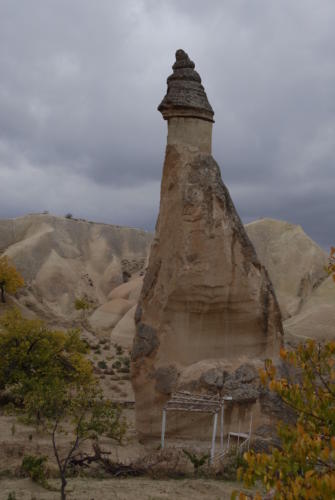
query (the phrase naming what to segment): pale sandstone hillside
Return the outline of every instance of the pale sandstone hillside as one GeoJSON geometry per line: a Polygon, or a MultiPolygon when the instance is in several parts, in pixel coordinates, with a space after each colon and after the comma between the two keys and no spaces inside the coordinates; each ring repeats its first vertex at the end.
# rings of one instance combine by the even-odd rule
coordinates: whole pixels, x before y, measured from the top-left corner
{"type": "Polygon", "coordinates": [[[282,316],[284,320],[297,314],[315,290],[326,277],[325,267],[327,263],[327,255],[313,240],[306,235],[301,226],[278,220],[266,218],[245,225],[248,235],[255,247],[258,257],[268,271],[281,309],[282,316]]]}
{"type": "Polygon", "coordinates": [[[289,319],[285,323],[285,331],[288,341],[292,340],[303,340],[306,338],[313,338],[319,341],[330,339],[335,339],[335,285],[332,277],[328,277],[311,295],[303,306],[298,314],[289,319]]]}
{"type": "Polygon", "coordinates": [[[246,225],[247,232],[254,245],[260,259],[267,269],[273,284],[283,317],[286,343],[294,344],[307,338],[313,338],[319,340],[335,339],[335,286],[331,278],[327,276],[325,269],[328,259],[327,254],[310,238],[306,234],[300,226],[281,221],[270,219],[262,219],[246,225]]]}
{"type": "Polygon", "coordinates": [[[70,320],[78,314],[74,308],[74,299],[86,296],[96,307],[106,302],[110,292],[124,281],[125,275],[129,278],[143,272],[152,237],[150,233],[137,229],[64,218],[43,214],[35,214],[8,220],[0,220],[0,253],[4,253],[10,257],[24,277],[27,286],[19,294],[19,303],[30,310],[49,319],[70,320]]]}
{"type": "MultiPolygon", "coordinates": [[[[130,348],[134,333],[134,314],[142,283],[142,278],[153,234],[135,229],[63,218],[41,214],[26,216],[8,220],[0,220],[0,253],[4,252],[11,257],[26,279],[27,287],[19,293],[19,305],[27,311],[34,312],[48,319],[62,323],[78,317],[74,309],[75,297],[88,296],[96,308],[88,319],[93,330],[103,331],[105,335],[111,334],[112,341],[130,348]],[[123,271],[131,273],[130,282],[123,283],[123,271]]],[[[312,240],[306,235],[300,226],[272,219],[261,219],[246,225],[246,229],[260,259],[269,272],[285,322],[284,327],[289,338],[296,337],[335,338],[335,288],[330,280],[326,280],[325,266],[328,255],[312,240]]]]}

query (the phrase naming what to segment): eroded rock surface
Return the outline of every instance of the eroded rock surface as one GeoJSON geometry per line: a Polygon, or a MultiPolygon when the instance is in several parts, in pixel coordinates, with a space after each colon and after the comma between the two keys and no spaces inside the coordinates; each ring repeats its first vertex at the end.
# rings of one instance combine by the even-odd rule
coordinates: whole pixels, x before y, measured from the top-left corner
{"type": "Polygon", "coordinates": [[[329,277],[322,282],[320,286],[316,288],[301,308],[298,314],[288,319],[285,323],[285,330],[287,337],[287,341],[292,345],[305,341],[308,337],[320,342],[335,339],[335,288],[333,278],[329,277]]]}
{"type": "MultiPolygon", "coordinates": [[[[166,383],[167,374],[180,374],[186,367],[205,359],[221,359],[238,367],[243,357],[249,359],[276,356],[282,337],[281,315],[271,283],[265,268],[260,262],[237,213],[227,188],[222,181],[219,167],[210,153],[211,122],[204,118],[202,108],[197,113],[198,94],[192,99],[187,76],[185,83],[187,90],[185,100],[180,99],[175,107],[171,101],[167,117],[169,130],[161,189],[160,211],[150,255],[149,263],[135,316],[137,326],[132,355],[132,378],[136,399],[137,428],[140,434],[149,436],[158,435],[160,431],[161,409],[168,396],[166,387],[172,392],[178,381],[178,376],[170,377],[175,383],[166,383]],[[196,122],[206,122],[201,135],[194,132],[198,129],[196,122]]],[[[179,97],[182,96],[183,74],[178,81],[179,97]]],[[[177,57],[178,66],[176,71],[181,69],[181,60],[177,57]]],[[[186,55],[184,60],[187,68],[190,62],[186,55]]]]}
{"type": "Polygon", "coordinates": [[[93,306],[97,307],[105,303],[112,290],[123,282],[125,273],[129,276],[138,274],[144,269],[148,251],[152,238],[150,233],[135,229],[51,216],[47,214],[35,214],[8,220],[0,220],[0,252],[9,256],[25,279],[26,286],[19,292],[19,304],[44,318],[71,322],[79,315],[74,306],[75,299],[85,297],[93,306]]]}
{"type": "Polygon", "coordinates": [[[283,319],[287,319],[299,313],[316,289],[327,276],[325,269],[328,260],[327,255],[303,230],[301,226],[282,221],[267,218],[251,222],[245,226],[247,233],[255,248],[259,258],[266,268],[268,272],[276,293],[283,319]]]}

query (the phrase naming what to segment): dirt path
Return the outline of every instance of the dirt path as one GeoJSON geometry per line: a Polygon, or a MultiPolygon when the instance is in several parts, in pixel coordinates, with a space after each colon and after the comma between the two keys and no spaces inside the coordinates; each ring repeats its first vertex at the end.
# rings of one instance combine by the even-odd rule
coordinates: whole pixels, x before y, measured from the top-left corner
{"type": "MultiPolygon", "coordinates": [[[[92,479],[69,479],[68,492],[68,500],[124,500],[202,500],[206,499],[221,500],[231,499],[231,492],[239,486],[234,483],[213,480],[199,479],[163,480],[155,480],[144,478],[135,478],[131,479],[106,479],[102,480],[92,479]]],[[[48,491],[33,483],[28,479],[0,479],[0,500],[7,500],[10,493],[15,493],[15,500],[59,500],[59,493],[48,491]]],[[[51,481],[53,486],[57,485],[56,481],[51,481]]]]}

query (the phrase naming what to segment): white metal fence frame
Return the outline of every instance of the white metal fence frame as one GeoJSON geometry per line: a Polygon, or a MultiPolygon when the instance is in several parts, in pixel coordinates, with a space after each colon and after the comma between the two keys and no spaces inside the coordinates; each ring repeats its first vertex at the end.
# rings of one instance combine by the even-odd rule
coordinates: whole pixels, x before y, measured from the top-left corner
{"type": "Polygon", "coordinates": [[[196,394],[186,391],[178,391],[172,395],[171,399],[167,402],[163,409],[162,418],[161,445],[161,449],[164,449],[165,443],[166,418],[168,411],[193,412],[209,413],[214,415],[211,448],[210,457],[210,461],[213,462],[215,451],[215,445],[217,429],[218,414],[220,413],[220,444],[221,452],[223,452],[223,439],[224,417],[224,405],[225,401],[232,401],[232,396],[222,396],[212,395],[196,394]]]}

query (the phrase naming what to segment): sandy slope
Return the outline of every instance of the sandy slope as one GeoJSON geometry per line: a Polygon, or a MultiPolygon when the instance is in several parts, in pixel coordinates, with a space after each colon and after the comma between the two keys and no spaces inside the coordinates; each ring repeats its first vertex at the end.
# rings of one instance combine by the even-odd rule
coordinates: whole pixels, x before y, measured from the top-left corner
{"type": "Polygon", "coordinates": [[[151,241],[152,235],[142,230],[50,216],[46,214],[37,214],[9,220],[0,220],[0,250],[10,257],[25,278],[26,286],[19,295],[21,303],[40,315],[67,320],[75,319],[77,314],[74,308],[74,298],[85,296],[96,306],[105,303],[110,292],[124,281],[124,273],[131,276],[143,270],[151,241]]]}
{"type": "MultiPolygon", "coordinates": [[[[81,315],[74,308],[75,297],[87,296],[93,307],[87,326],[98,335],[112,335],[112,340],[127,347],[131,346],[134,333],[133,315],[142,284],[143,276],[153,234],[135,229],[51,216],[47,214],[36,214],[9,220],[0,220],[0,251],[10,256],[26,280],[26,286],[18,295],[19,304],[26,314],[34,313],[54,323],[66,326],[81,319],[81,315]],[[124,273],[128,275],[129,283],[124,283],[124,273]]],[[[324,267],[327,261],[327,255],[317,244],[306,235],[300,226],[272,219],[261,219],[246,225],[246,229],[260,259],[267,269],[274,286],[289,337],[314,336],[318,338],[334,338],[334,300],[332,291],[320,286],[326,278],[324,267]]]]}
{"type": "Polygon", "coordinates": [[[326,278],[325,267],[327,260],[327,255],[303,230],[301,226],[282,221],[271,219],[261,219],[246,225],[246,229],[249,237],[253,243],[259,258],[267,269],[274,287],[284,320],[297,314],[312,294],[314,289],[326,278]]]}
{"type": "Polygon", "coordinates": [[[318,245],[305,234],[301,226],[271,219],[264,219],[248,224],[246,227],[248,234],[255,246],[258,256],[267,268],[277,295],[284,321],[285,338],[288,343],[295,344],[308,338],[319,340],[335,339],[335,289],[334,282],[326,275],[325,268],[328,261],[328,255],[318,245]]]}

